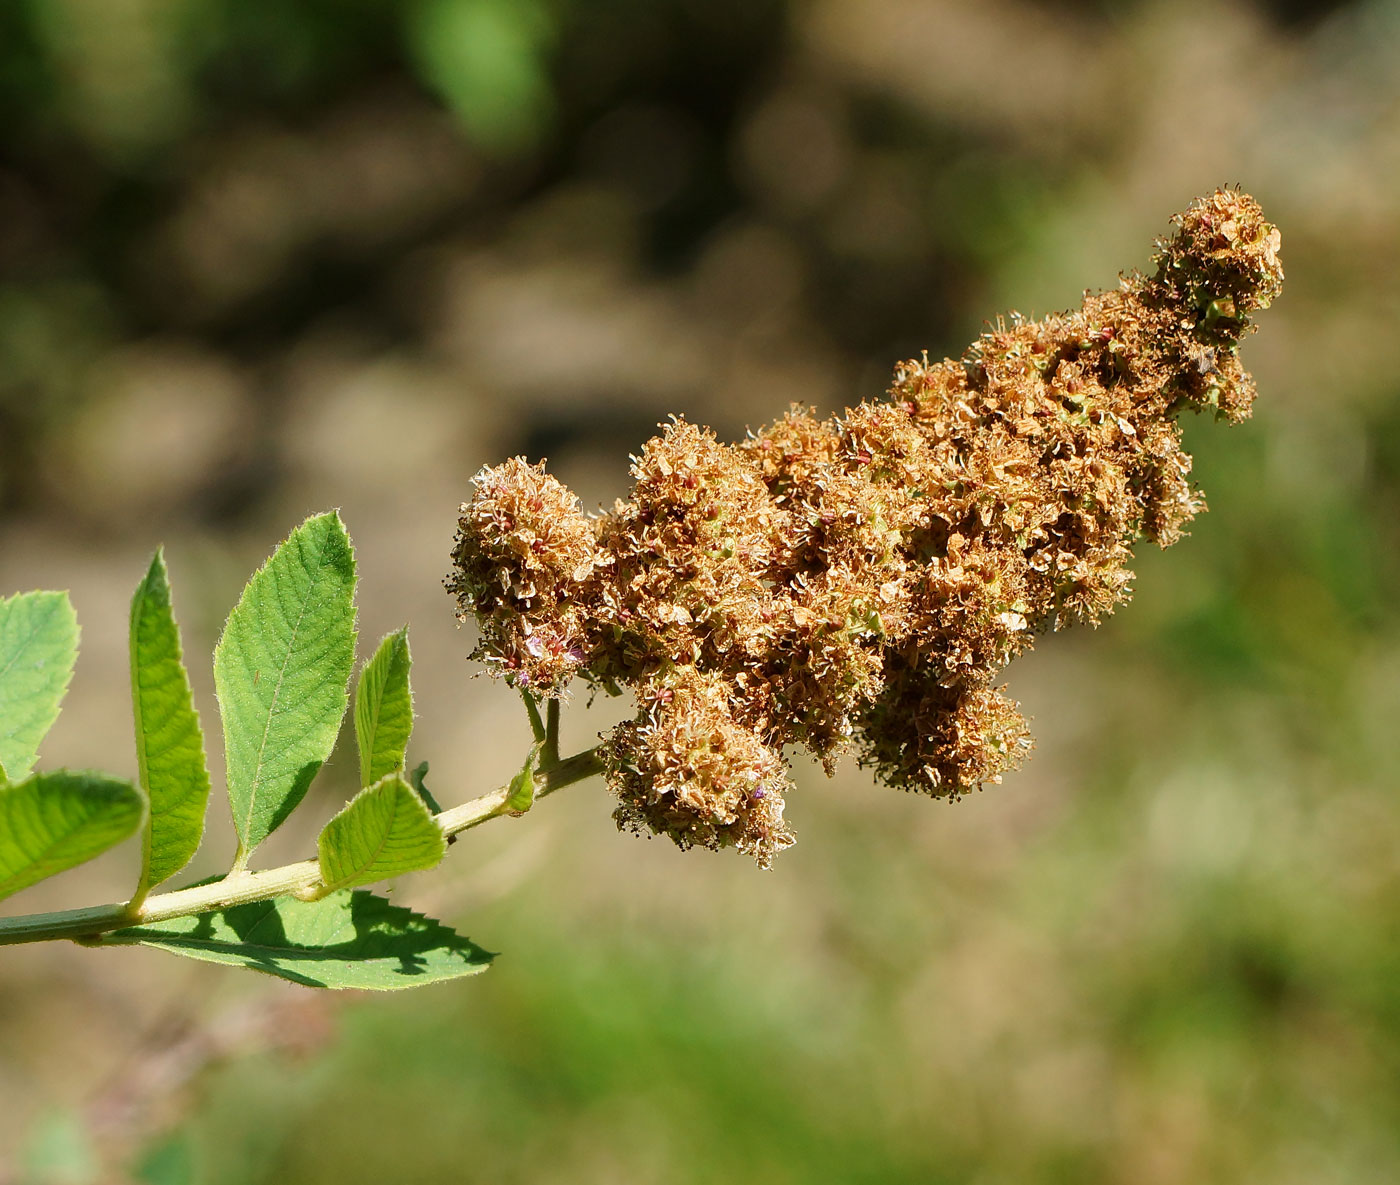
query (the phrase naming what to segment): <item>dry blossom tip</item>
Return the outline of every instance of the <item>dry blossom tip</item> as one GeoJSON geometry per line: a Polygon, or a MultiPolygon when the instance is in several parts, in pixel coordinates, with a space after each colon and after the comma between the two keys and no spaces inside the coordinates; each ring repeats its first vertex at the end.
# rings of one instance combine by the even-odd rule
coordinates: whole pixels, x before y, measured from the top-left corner
{"type": "Polygon", "coordinates": [[[1071,313],[998,322],[959,358],[899,364],[888,396],[823,420],[798,407],[735,446],[683,420],[672,421],[633,458],[631,497],[597,518],[543,468],[517,458],[482,470],[462,511],[448,587],[481,634],[476,656],[517,685],[556,698],[574,678],[636,694],[637,716],[609,732],[601,748],[620,826],[669,835],[682,846],[737,847],[764,865],[793,838],[782,814],[790,783],[784,746],[803,745],[829,766],[847,749],[891,786],[954,799],[1016,767],[1031,745],[1024,719],[996,685],[998,673],[1040,633],[1078,622],[1096,623],[1129,596],[1131,547],[1141,536],[1168,546],[1204,506],[1182,447],[1178,413],[1207,410],[1232,423],[1249,415],[1255,386],[1237,356],[1252,313],[1269,305],[1281,289],[1280,236],[1248,194],[1225,188],[1194,202],[1156,249],[1152,275],[1130,274],[1071,313]]]}

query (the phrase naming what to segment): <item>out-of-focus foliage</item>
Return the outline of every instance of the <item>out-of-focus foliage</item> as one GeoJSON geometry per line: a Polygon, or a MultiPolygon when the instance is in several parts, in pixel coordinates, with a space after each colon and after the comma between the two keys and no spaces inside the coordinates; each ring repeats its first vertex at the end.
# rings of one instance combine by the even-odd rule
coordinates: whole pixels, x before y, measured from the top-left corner
{"type": "MultiPolygon", "coordinates": [[[[1400,706],[1400,391],[1393,359],[1400,278],[1400,10],[1389,0],[1210,5],[1082,0],[606,0],[526,6],[375,0],[29,0],[0,6],[0,589],[71,586],[86,628],[85,664],[47,758],[82,767],[130,745],[121,674],[126,597],[158,540],[169,543],[190,649],[210,644],[242,576],[272,534],[313,506],[338,503],[356,525],[366,637],[413,622],[419,744],[445,806],[510,777],[526,738],[517,704],[468,672],[439,582],[469,474],[516,452],[543,457],[592,505],[624,492],[626,456],[671,411],[735,436],[803,398],[825,415],[881,391],[897,358],[959,349],[998,311],[1065,308],[1133,262],[1172,210],[1223,181],[1245,184],[1282,230],[1288,288],[1244,353],[1262,391],[1254,421],[1229,433],[1187,429],[1212,509],[1170,554],[1142,553],[1135,600],[1094,634],[1051,639],[1013,673],[1041,746],[1024,773],[954,808],[880,790],[854,769],[803,788],[799,843],[773,874],[618,837],[586,786],[455,845],[442,885],[409,886],[403,899],[512,951],[485,977],[400,1000],[353,1004],[329,1020],[271,984],[236,999],[130,955],[43,946],[0,960],[0,1137],[22,1181],[88,1179],[115,1163],[150,1181],[827,1181],[1352,1183],[1400,1176],[1400,881],[1395,718],[1400,706]]],[[[30,891],[32,909],[120,896],[128,852],[83,886],[30,891]]],[[[346,748],[303,810],[329,818],[359,780],[346,748]]],[[[565,722],[580,745],[614,720],[577,703],[565,722]]],[[[233,850],[228,831],[210,836],[190,875],[233,850]]],[[[290,859],[310,852],[315,830],[276,847],[290,859]]]]}
{"type": "Polygon", "coordinates": [[[487,148],[502,151],[529,147],[539,139],[552,112],[552,95],[543,55],[556,23],[536,0],[426,0],[411,22],[409,44],[411,59],[425,82],[441,95],[469,132],[487,148]]]}

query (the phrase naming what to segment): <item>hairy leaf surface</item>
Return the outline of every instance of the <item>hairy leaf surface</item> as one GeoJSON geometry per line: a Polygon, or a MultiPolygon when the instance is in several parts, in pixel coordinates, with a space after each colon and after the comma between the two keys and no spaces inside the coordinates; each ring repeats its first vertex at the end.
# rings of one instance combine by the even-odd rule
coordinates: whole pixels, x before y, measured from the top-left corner
{"type": "Polygon", "coordinates": [[[34,764],[39,745],[55,721],[76,661],[79,630],[72,604],[66,592],[35,591],[0,600],[0,764],[13,779],[24,779],[34,764]]]}
{"type": "Polygon", "coordinates": [[[223,721],[229,795],[243,859],[280,825],[303,798],[313,777],[331,753],[348,701],[347,687],[355,648],[355,564],[352,546],[338,515],[333,512],[306,520],[280,547],[250,582],[233,610],[214,654],[215,684],[223,721]]]}
{"type": "Polygon", "coordinates": [[[440,923],[363,891],[343,891],[310,903],[287,897],[116,931],[103,937],[104,944],[143,944],[205,961],[244,966],[309,986],[339,989],[397,990],[469,975],[484,970],[494,956],[440,923]]]}
{"type": "Polygon", "coordinates": [[[355,723],[360,760],[362,786],[371,786],[382,778],[404,767],[406,749],[413,722],[413,707],[409,676],[411,661],[406,628],[384,637],[373,657],[362,670],[356,696],[355,723]]]}
{"type": "Polygon", "coordinates": [[[91,859],[133,834],[141,822],[145,801],[140,791],[128,782],[95,773],[60,771],[35,774],[23,781],[0,787],[0,899],[91,859]]]}
{"type": "Polygon", "coordinates": [[[150,807],[143,836],[143,863],[137,896],[178,872],[193,857],[202,837],[210,785],[201,726],[193,705],[188,675],[183,660],[179,630],[174,618],[167,569],[162,552],[158,550],[132,601],[130,621],[130,653],[135,733],[140,783],[149,797],[150,807]]]}
{"type": "Polygon", "coordinates": [[[445,855],[446,839],[421,796],[399,774],[392,774],[360,793],[330,821],[319,836],[318,849],[322,880],[333,890],[374,883],[400,874],[434,867],[445,855]]]}

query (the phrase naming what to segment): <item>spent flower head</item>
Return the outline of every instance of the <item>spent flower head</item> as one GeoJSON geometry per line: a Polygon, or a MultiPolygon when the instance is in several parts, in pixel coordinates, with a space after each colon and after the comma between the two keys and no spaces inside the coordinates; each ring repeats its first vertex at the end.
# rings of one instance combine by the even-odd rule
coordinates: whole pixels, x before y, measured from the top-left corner
{"type": "Polygon", "coordinates": [[[481,472],[461,515],[449,589],[481,632],[477,655],[518,686],[557,698],[573,678],[636,694],[637,716],[610,732],[601,749],[621,826],[670,835],[680,846],[739,847],[764,865],[793,838],[783,819],[787,745],[804,745],[828,765],[849,749],[891,786],[954,799],[1016,767],[1031,743],[1017,707],[995,686],[999,672],[1040,633],[1078,622],[1096,624],[1129,595],[1131,546],[1142,536],[1166,547],[1205,506],[1190,477],[1176,416],[1188,408],[1235,422],[1249,415],[1255,387],[1237,357],[1252,312],[1267,307],[1282,287],[1278,234],[1249,195],[1226,188],[1193,203],[1155,253],[1153,275],[1127,274],[1112,291],[1087,295],[1080,309],[1038,320],[1001,319],[957,360],[916,359],[898,365],[888,396],[822,421],[798,406],[736,446],[676,419],[634,457],[632,497],[591,520],[559,481],[519,457],[481,472]]]}

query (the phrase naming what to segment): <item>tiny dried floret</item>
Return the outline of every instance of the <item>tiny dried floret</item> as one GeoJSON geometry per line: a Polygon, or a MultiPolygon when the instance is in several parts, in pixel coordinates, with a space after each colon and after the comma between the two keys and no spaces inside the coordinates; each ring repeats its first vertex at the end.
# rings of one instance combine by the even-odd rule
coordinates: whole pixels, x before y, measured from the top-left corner
{"type": "Polygon", "coordinates": [[[829,765],[849,747],[889,785],[955,799],[1017,767],[1031,745],[1024,719],[996,685],[1000,671],[1040,633],[1083,621],[1095,625],[1130,594],[1132,545],[1143,536],[1166,547],[1205,506],[1191,480],[1176,416],[1189,408],[1235,422],[1249,415],[1255,385],[1237,357],[1252,312],[1267,307],[1280,291],[1279,234],[1248,195],[1224,188],[1193,203],[1154,255],[1154,275],[1127,274],[1113,291],[1087,295],[1080,309],[1038,320],[997,321],[959,360],[911,360],[897,366],[889,395],[825,421],[798,407],[733,447],[685,421],[673,421],[634,458],[632,496],[591,521],[563,485],[519,457],[479,474],[475,496],[463,506],[449,587],[481,633],[477,655],[515,684],[557,697],[575,675],[607,690],[632,689],[639,715],[611,732],[601,748],[621,827],[667,834],[681,846],[738,847],[765,865],[792,837],[782,815],[788,780],[784,746],[803,745],[829,765]]]}
{"type": "Polygon", "coordinates": [[[788,774],[781,755],[732,717],[732,694],[715,672],[707,675],[689,667],[648,688],[646,705],[636,719],[614,728],[602,746],[607,779],[619,802],[614,815],[621,828],[669,835],[680,847],[736,847],[767,868],[774,854],[793,841],[783,817],[788,774]]]}
{"type": "Polygon", "coordinates": [[[587,591],[596,559],[592,521],[581,511],[577,497],[543,469],[517,457],[498,466],[483,468],[474,479],[476,494],[462,508],[448,589],[458,598],[459,618],[476,617],[482,640],[475,655],[511,676],[520,686],[554,693],[566,686],[585,660],[584,642],[589,615],[587,591]]]}

